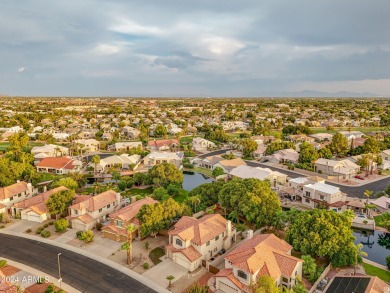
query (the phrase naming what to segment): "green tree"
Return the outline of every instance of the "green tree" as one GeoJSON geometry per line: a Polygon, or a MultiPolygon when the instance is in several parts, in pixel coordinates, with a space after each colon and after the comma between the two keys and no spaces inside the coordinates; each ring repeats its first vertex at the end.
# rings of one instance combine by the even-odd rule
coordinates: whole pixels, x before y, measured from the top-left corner
{"type": "Polygon", "coordinates": [[[94,172],[96,175],[97,165],[100,163],[101,159],[99,155],[93,155],[91,161],[94,165],[94,172]]]}
{"type": "Polygon", "coordinates": [[[215,181],[211,183],[206,183],[198,186],[190,191],[188,198],[189,199],[194,196],[198,196],[200,198],[200,202],[198,204],[198,210],[203,210],[208,207],[214,204],[218,203],[218,197],[221,190],[225,184],[227,182],[223,181],[215,181]]]}
{"type": "Polygon", "coordinates": [[[167,276],[166,278],[169,282],[168,288],[171,288],[172,284],[172,281],[176,278],[172,275],[167,276]]]}
{"type": "Polygon", "coordinates": [[[320,158],[331,159],[332,157],[332,153],[329,148],[325,147],[318,150],[318,155],[320,158]]]}
{"type": "Polygon", "coordinates": [[[241,140],[241,145],[244,157],[251,157],[253,156],[253,152],[257,149],[258,146],[256,142],[253,140],[249,138],[244,138],[246,139],[241,140]]]}
{"type": "Polygon", "coordinates": [[[217,168],[216,166],[212,172],[212,175],[215,177],[217,177],[224,174],[224,172],[222,168],[217,166],[217,168]]]}
{"type": "Polygon", "coordinates": [[[188,289],[187,293],[208,293],[209,287],[207,285],[203,286],[199,284],[194,284],[188,289]]]}
{"type": "Polygon", "coordinates": [[[69,225],[68,220],[64,219],[66,218],[62,218],[58,220],[55,223],[55,228],[56,232],[63,232],[67,229],[68,225],[69,225]]]}
{"type": "Polygon", "coordinates": [[[184,177],[182,173],[175,165],[168,163],[164,163],[162,164],[156,165],[151,169],[149,170],[149,174],[153,180],[153,181],[157,186],[161,186],[161,185],[166,187],[170,184],[174,184],[181,185],[183,181],[184,177]]]}
{"type": "Polygon", "coordinates": [[[363,249],[363,244],[360,243],[355,246],[355,254],[354,271],[354,275],[356,275],[356,267],[359,262],[361,262],[361,258],[363,257],[367,257],[368,255],[365,251],[361,250],[363,249]]]}
{"type": "Polygon", "coordinates": [[[389,270],[390,268],[390,256],[389,254],[386,258],[386,264],[389,270]]]}
{"type": "Polygon", "coordinates": [[[127,252],[127,265],[130,265],[132,262],[132,243],[134,234],[137,230],[137,228],[134,224],[130,224],[126,227],[127,233],[127,241],[122,244],[121,246],[121,250],[126,250],[127,252]]]}
{"type": "Polygon", "coordinates": [[[155,199],[161,201],[166,200],[170,197],[167,190],[163,187],[158,187],[153,190],[153,194],[155,199]]]}
{"type": "Polygon", "coordinates": [[[315,161],[319,158],[319,155],[315,148],[310,144],[306,142],[305,142],[300,145],[300,151],[298,161],[303,164],[310,164],[315,161]]]}
{"type": "Polygon", "coordinates": [[[303,274],[307,277],[310,282],[315,282],[317,273],[317,265],[315,262],[314,258],[313,258],[309,255],[304,255],[300,258],[304,261],[302,265],[303,274]]]}
{"type": "Polygon", "coordinates": [[[116,181],[114,182],[118,182],[120,180],[121,176],[120,172],[116,171],[112,172],[112,179],[116,181]]]}
{"type": "Polygon", "coordinates": [[[264,275],[260,277],[257,283],[254,287],[256,293],[280,293],[280,291],[276,284],[275,280],[269,276],[268,275],[264,275]]]}
{"type": "Polygon", "coordinates": [[[167,134],[167,130],[165,126],[161,124],[160,124],[156,125],[156,126],[154,130],[154,137],[165,137],[167,134]]]}
{"type": "Polygon", "coordinates": [[[377,154],[380,153],[381,149],[381,145],[379,141],[373,137],[368,137],[365,141],[363,145],[364,154],[365,153],[377,154]]]}
{"type": "Polygon", "coordinates": [[[286,240],[298,251],[315,256],[329,259],[335,267],[350,265],[354,263],[354,254],[355,250],[353,233],[351,228],[353,215],[350,213],[344,213],[340,214],[335,212],[322,209],[316,209],[299,213],[296,218],[287,231],[286,236],[286,240]]]}
{"type": "Polygon", "coordinates": [[[78,188],[78,183],[73,179],[69,177],[64,177],[66,178],[60,178],[60,179],[53,182],[51,186],[52,188],[56,188],[62,186],[63,186],[69,189],[74,190],[78,188]]]}
{"type": "Polygon", "coordinates": [[[349,145],[348,141],[346,137],[340,133],[338,133],[334,135],[331,142],[328,147],[329,147],[330,151],[338,157],[345,155],[349,150],[349,145]]]}
{"type": "Polygon", "coordinates": [[[74,190],[63,190],[58,192],[51,195],[46,203],[46,205],[50,214],[55,215],[62,214],[68,207],[73,201],[74,197],[75,199],[75,194],[74,190]]]}

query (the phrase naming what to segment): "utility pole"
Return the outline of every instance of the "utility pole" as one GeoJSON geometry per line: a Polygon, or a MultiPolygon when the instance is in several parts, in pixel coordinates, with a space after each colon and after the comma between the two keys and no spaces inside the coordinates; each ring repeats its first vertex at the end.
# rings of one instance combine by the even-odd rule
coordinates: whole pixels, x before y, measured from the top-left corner
{"type": "Polygon", "coordinates": [[[60,290],[61,288],[62,279],[61,277],[60,262],[60,257],[61,253],[58,253],[58,271],[59,279],[58,278],[59,285],[60,290]]]}

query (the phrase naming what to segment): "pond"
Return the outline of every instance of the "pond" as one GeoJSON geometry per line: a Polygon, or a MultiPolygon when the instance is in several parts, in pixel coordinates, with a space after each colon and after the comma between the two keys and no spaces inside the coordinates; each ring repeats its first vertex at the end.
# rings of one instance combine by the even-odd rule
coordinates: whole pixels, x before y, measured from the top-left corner
{"type": "Polygon", "coordinates": [[[363,244],[363,251],[368,252],[368,259],[383,265],[386,265],[386,258],[390,253],[390,234],[377,231],[370,231],[360,230],[354,229],[354,236],[356,237],[355,244],[359,244],[359,243],[363,244]]]}
{"type": "Polygon", "coordinates": [[[209,183],[214,181],[213,179],[202,174],[195,172],[191,172],[185,171],[183,172],[184,178],[183,183],[182,185],[184,190],[190,191],[196,187],[205,183],[209,183]]]}

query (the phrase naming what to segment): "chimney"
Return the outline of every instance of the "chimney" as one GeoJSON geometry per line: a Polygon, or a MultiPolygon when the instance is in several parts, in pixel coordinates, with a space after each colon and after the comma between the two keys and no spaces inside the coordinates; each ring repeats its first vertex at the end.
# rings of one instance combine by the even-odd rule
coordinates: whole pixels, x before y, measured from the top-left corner
{"type": "Polygon", "coordinates": [[[27,192],[31,194],[32,194],[33,190],[32,184],[31,183],[27,183],[27,192]]]}
{"type": "Polygon", "coordinates": [[[226,229],[228,238],[229,237],[231,236],[232,229],[232,225],[230,220],[229,219],[226,223],[226,229]]]}

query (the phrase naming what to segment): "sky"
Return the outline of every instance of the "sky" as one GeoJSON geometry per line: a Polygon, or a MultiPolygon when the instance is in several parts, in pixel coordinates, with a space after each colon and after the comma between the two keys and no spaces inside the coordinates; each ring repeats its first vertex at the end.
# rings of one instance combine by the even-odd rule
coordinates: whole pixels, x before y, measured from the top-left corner
{"type": "Polygon", "coordinates": [[[390,0],[331,0],[323,1],[301,0],[195,0],[148,0],[144,1],[122,0],[111,1],[105,0],[0,0],[0,93],[8,95],[33,96],[171,96],[265,96],[292,95],[305,91],[333,93],[344,91],[362,94],[390,96],[390,12],[390,0]]]}

